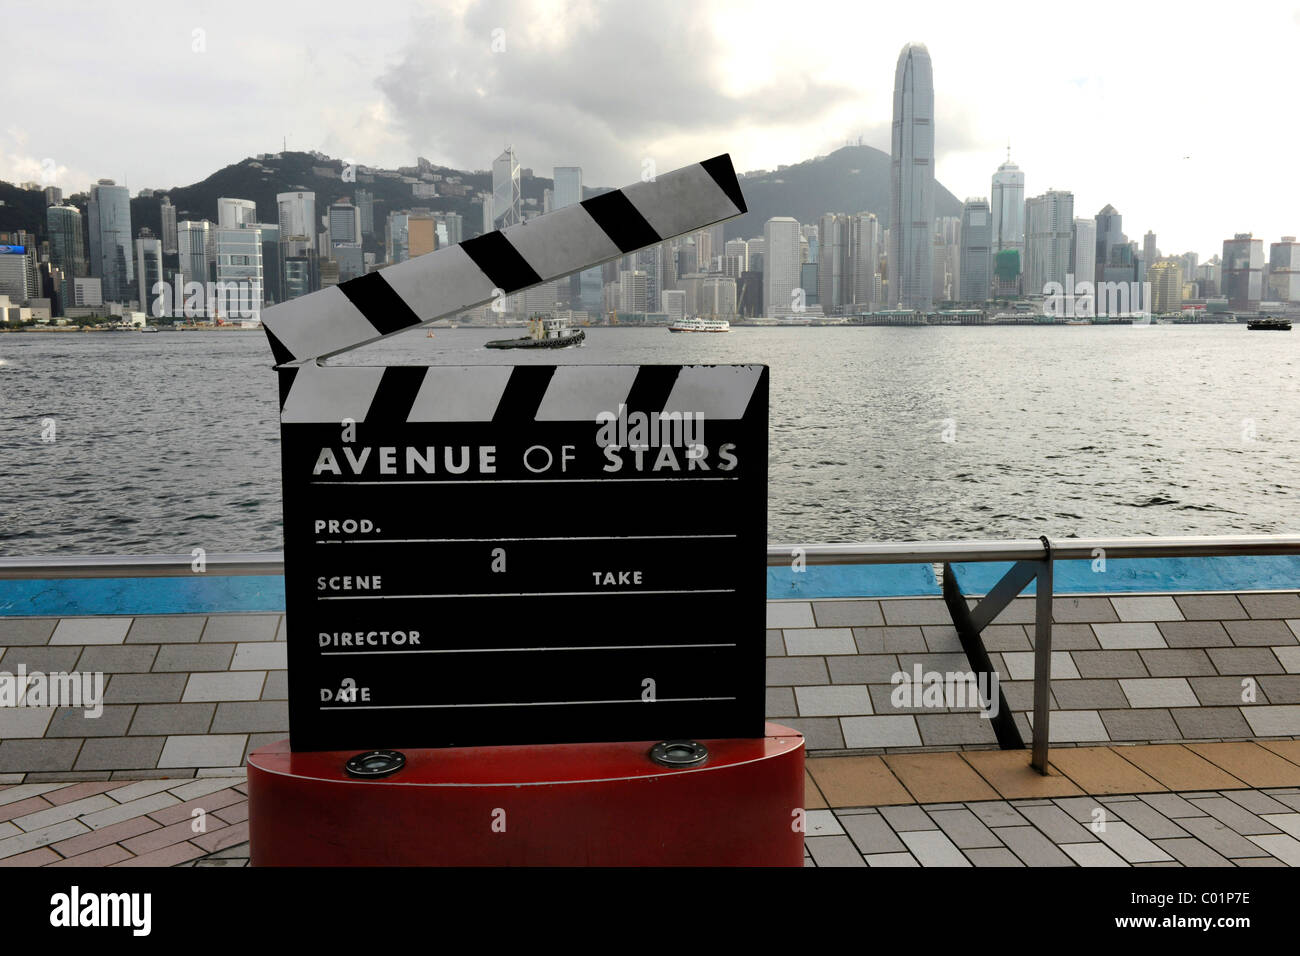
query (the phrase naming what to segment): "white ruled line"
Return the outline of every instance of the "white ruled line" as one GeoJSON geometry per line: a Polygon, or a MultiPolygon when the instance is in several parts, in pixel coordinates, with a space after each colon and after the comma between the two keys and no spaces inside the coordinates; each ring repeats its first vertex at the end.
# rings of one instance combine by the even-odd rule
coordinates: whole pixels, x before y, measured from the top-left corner
{"type": "Polygon", "coordinates": [[[509,592],[458,594],[412,594],[316,596],[320,601],[406,599],[472,598],[537,597],[561,596],[634,595],[702,594],[734,593],[735,589],[683,589],[618,591],[614,590],[598,591],[554,592],[509,592]]]}
{"type": "Polygon", "coordinates": [[[492,703],[426,704],[394,705],[362,705],[322,706],[318,710],[370,710],[476,708],[589,705],[662,703],[685,702],[703,702],[737,700],[734,696],[720,697],[658,698],[652,701],[645,701],[639,698],[628,699],[579,701],[502,702],[492,703]]]}
{"type": "Polygon", "coordinates": [[[361,655],[414,654],[506,653],[513,652],[529,653],[559,651],[594,651],[662,649],[666,650],[735,647],[739,645],[732,643],[671,644],[543,647],[513,647],[489,648],[398,650],[320,651],[320,656],[354,656],[361,655]]]}
{"type": "Polygon", "coordinates": [[[309,484],[329,486],[382,485],[512,484],[565,483],[615,483],[713,481],[739,481],[739,476],[678,476],[680,477],[592,478],[503,479],[444,479],[422,480],[407,479],[397,480],[313,480],[309,484]]]}
{"type": "Polygon", "coordinates": [[[541,536],[462,538],[420,538],[398,539],[368,538],[338,539],[316,539],[315,544],[428,543],[475,543],[498,542],[559,541],[610,541],[655,540],[736,539],[738,534],[718,533],[712,534],[621,535],[583,536],[541,536]]]}

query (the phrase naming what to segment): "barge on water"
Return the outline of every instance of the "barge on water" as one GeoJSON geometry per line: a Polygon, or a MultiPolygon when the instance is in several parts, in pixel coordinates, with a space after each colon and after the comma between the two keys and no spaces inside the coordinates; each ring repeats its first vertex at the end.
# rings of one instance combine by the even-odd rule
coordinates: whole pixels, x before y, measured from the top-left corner
{"type": "Polygon", "coordinates": [[[582,343],[585,339],[585,332],[581,329],[570,329],[567,318],[535,317],[529,320],[529,335],[520,338],[488,341],[485,347],[495,349],[532,348],[562,348],[582,343]]]}

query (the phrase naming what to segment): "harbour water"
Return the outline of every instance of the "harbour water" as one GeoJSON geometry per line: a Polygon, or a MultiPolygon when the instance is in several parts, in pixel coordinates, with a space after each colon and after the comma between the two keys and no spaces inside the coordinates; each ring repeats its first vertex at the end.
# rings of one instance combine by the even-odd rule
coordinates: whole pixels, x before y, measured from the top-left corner
{"type": "MultiPolygon", "coordinates": [[[[1300,524],[1300,335],[1262,335],[1238,326],[1156,326],[1143,327],[737,328],[723,335],[671,335],[665,329],[588,328],[585,347],[554,352],[494,352],[483,347],[500,329],[418,330],[350,354],[341,361],[357,364],[765,363],[771,366],[769,542],[1173,534],[1294,533],[1300,524]]],[[[187,332],[145,336],[133,333],[0,335],[0,554],[276,551],[281,547],[278,418],[271,353],[261,332],[187,332]]]]}

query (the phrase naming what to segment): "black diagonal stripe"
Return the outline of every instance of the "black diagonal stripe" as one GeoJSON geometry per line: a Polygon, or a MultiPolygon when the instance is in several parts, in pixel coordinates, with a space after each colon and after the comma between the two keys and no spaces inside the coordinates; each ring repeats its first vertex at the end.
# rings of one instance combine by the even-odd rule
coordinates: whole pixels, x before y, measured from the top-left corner
{"type": "Polygon", "coordinates": [[[406,423],[418,392],[424,380],[428,368],[419,366],[393,366],[385,368],[378,387],[365,417],[366,423],[393,424],[406,423]]]}
{"type": "Polygon", "coordinates": [[[544,397],[556,366],[540,365],[536,366],[519,366],[514,368],[502,395],[493,418],[493,422],[532,422],[544,397]]]}
{"type": "Polygon", "coordinates": [[[265,331],[277,366],[282,365],[294,361],[294,357],[290,352],[271,331],[269,328],[263,325],[265,331]]]}
{"type": "Polygon", "coordinates": [[[460,246],[489,279],[495,287],[509,293],[541,283],[542,279],[504,235],[499,230],[461,242],[460,246]]]}
{"type": "Polygon", "coordinates": [[[338,287],[352,303],[375,328],[382,335],[387,335],[419,324],[421,320],[418,316],[379,272],[373,272],[341,283],[338,287]]]}
{"type": "Polygon", "coordinates": [[[729,154],[723,154],[701,162],[701,165],[736,206],[742,214],[747,213],[747,207],[732,163],[729,154]]]}
{"type": "Polygon", "coordinates": [[[663,411],[681,369],[680,366],[654,365],[640,366],[640,368],[629,392],[626,402],[628,412],[658,413],[663,411]]]}
{"type": "Polygon", "coordinates": [[[281,411],[283,411],[284,406],[295,378],[299,370],[299,366],[289,366],[277,369],[278,373],[279,401],[281,411]]]}
{"type": "Polygon", "coordinates": [[[583,201],[581,205],[622,252],[626,253],[657,244],[663,240],[620,189],[583,201]]]}

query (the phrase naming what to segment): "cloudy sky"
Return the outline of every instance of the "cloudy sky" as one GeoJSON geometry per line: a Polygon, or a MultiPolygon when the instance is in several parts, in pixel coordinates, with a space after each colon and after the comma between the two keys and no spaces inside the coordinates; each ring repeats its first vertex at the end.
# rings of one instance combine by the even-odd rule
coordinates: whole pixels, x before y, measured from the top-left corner
{"type": "Polygon", "coordinates": [[[137,188],[186,185],[248,155],[288,146],[387,167],[413,163],[415,155],[460,168],[483,168],[510,141],[524,164],[547,176],[554,165],[582,165],[587,185],[621,185],[637,180],[647,157],[662,171],[728,151],[741,171],[801,161],[855,140],[887,150],[894,62],[906,41],[925,42],[935,64],[938,179],[959,197],[984,196],[1009,143],[1032,196],[1052,187],[1074,191],[1076,215],[1093,215],[1107,202],[1119,208],[1130,239],[1154,229],[1162,252],[1197,251],[1205,259],[1234,231],[1251,231],[1268,241],[1300,232],[1300,190],[1297,185],[1300,1],[1164,2],[1095,0],[1060,5],[1018,0],[892,4],[774,0],[397,0],[288,2],[260,0],[5,0],[6,106],[0,124],[0,180],[53,182],[72,192],[103,176],[137,188]]]}

